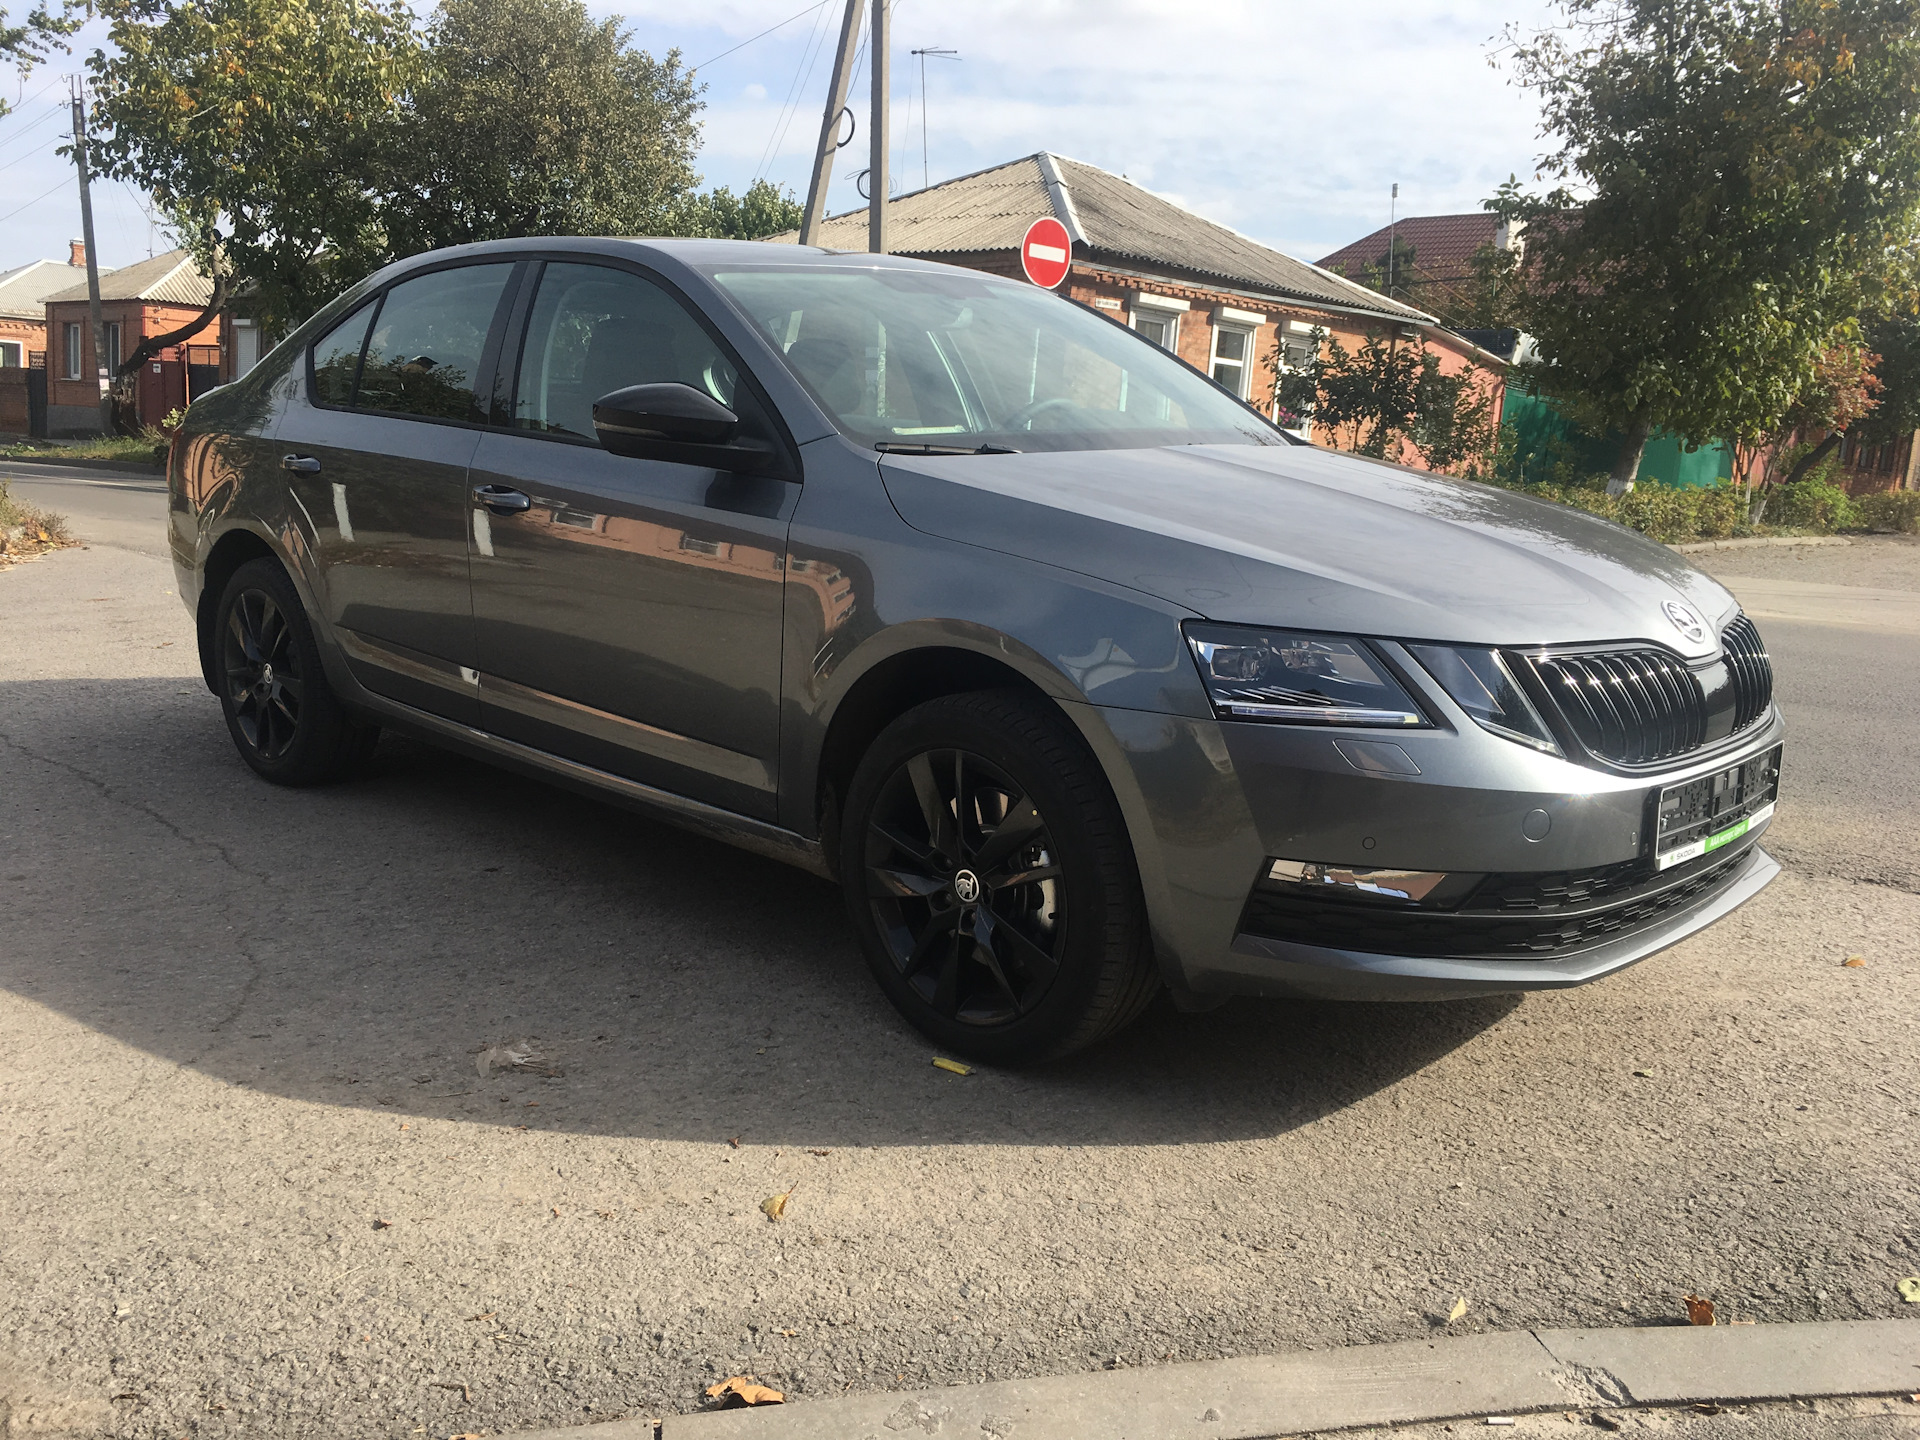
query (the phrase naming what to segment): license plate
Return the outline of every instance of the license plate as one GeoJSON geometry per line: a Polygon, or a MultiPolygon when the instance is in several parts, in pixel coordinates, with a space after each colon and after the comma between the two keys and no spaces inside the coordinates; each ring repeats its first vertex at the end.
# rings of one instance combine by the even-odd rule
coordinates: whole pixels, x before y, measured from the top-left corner
{"type": "Polygon", "coordinates": [[[1663,870],[1698,858],[1738,840],[1765,823],[1775,809],[1781,748],[1777,748],[1715,774],[1705,776],[1660,790],[1655,845],[1656,868],[1663,870]]]}

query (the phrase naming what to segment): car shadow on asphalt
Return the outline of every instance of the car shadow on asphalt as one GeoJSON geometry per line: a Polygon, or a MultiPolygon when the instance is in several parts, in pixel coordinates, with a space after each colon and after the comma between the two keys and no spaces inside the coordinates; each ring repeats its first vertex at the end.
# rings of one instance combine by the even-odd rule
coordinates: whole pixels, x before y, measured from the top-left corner
{"type": "Polygon", "coordinates": [[[1160,1000],[1136,1025],[1098,1049],[1045,1068],[955,1075],[931,1066],[934,1049],[894,1014],[864,970],[833,887],[788,867],[459,756],[389,736],[366,777],[326,789],[287,792],[257,781],[232,753],[211,697],[188,681],[92,680],[0,685],[0,878],[14,897],[10,942],[0,949],[0,985],[125,1043],[223,1082],[297,1100],[582,1134],[820,1146],[923,1144],[1163,1144],[1265,1137],[1315,1122],[1430,1065],[1510,1014],[1515,997],[1396,1006],[1241,1000],[1196,1016],[1160,1000]],[[531,1068],[480,1076],[476,1052],[523,1040],[541,1057],[531,1068]]]}

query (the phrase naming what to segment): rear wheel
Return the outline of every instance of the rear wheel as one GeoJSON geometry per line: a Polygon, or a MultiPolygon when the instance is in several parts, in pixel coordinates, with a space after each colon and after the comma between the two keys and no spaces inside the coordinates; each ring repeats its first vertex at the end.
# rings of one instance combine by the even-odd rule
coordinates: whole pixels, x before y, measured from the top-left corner
{"type": "Polygon", "coordinates": [[[216,609],[213,640],[220,698],[231,737],[245,762],[260,776],[278,784],[301,787],[345,777],[369,755],[378,737],[378,728],[357,722],[343,707],[326,681],[316,644],[296,590],[278,562],[262,557],[240,567],[230,578],[216,609]]]}
{"type": "Polygon", "coordinates": [[[878,737],[856,770],[843,820],[839,860],[850,913],[879,984],[908,1019],[944,1047],[989,1062],[1017,1064],[1057,1057],[1099,1040],[1133,1019],[1158,988],[1138,879],[1123,823],[1104,777],[1082,741],[1056,713],[1016,691],[941,698],[909,711],[878,737]]]}

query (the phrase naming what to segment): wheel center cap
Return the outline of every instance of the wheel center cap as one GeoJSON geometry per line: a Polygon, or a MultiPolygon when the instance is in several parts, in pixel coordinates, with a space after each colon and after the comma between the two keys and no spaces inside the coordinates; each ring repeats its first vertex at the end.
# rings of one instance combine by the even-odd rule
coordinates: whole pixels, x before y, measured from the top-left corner
{"type": "Polygon", "coordinates": [[[263,666],[260,677],[260,683],[263,685],[272,685],[274,678],[273,669],[270,663],[263,666]]]}
{"type": "Polygon", "coordinates": [[[978,877],[970,870],[962,869],[954,876],[952,887],[956,897],[962,904],[971,904],[978,901],[983,891],[983,887],[978,877]]]}

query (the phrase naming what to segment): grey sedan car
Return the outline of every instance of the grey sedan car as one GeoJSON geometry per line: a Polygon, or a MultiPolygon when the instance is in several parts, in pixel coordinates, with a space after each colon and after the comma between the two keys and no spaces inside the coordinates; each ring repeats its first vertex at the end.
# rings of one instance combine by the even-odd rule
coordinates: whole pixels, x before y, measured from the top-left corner
{"type": "Polygon", "coordinates": [[[1730,912],[1778,873],[1757,842],[1774,809],[1783,734],[1762,639],[1727,591],[1668,549],[1606,522],[1525,496],[1303,446],[1207,378],[1110,319],[1027,284],[905,259],[747,243],[561,239],[494,243],[422,255],[374,274],[299,328],[248,376],[195,402],[169,459],[171,545],[205,673],[243,760],[269,782],[302,786],[349,774],[386,726],[580,788],[837,879],[872,973],[904,1016],[948,1050],[1007,1064],[1059,1056],[1115,1032],[1164,988],[1189,1008],[1240,995],[1433,999],[1580,984],[1642,960],[1730,912]]]}

